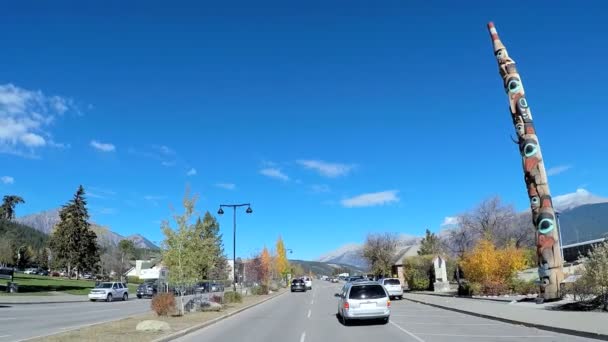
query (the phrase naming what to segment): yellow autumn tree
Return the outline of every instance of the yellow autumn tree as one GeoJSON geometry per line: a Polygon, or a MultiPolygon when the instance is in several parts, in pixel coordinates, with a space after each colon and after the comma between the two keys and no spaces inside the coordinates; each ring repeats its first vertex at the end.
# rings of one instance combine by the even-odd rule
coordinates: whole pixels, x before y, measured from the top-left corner
{"type": "Polygon", "coordinates": [[[288,273],[290,268],[285,246],[281,236],[279,234],[276,244],[275,270],[281,279],[286,279],[288,273]]]}
{"type": "Polygon", "coordinates": [[[271,256],[269,251],[265,246],[260,256],[261,266],[260,264],[261,269],[260,276],[261,274],[261,279],[260,279],[265,286],[269,286],[270,282],[270,273],[272,265],[272,263],[271,256]]]}
{"type": "Polygon", "coordinates": [[[473,283],[478,283],[481,287],[482,292],[490,294],[495,294],[504,293],[517,271],[524,269],[526,265],[526,260],[525,253],[522,249],[518,249],[513,246],[508,246],[502,249],[497,249],[493,242],[484,239],[479,241],[473,249],[465,254],[461,261],[461,265],[467,280],[473,283]]]}

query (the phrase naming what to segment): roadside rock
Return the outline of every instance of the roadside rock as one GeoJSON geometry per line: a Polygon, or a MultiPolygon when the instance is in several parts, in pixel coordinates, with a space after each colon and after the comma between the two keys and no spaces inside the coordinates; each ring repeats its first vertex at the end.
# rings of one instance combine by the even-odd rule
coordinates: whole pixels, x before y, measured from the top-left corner
{"type": "Polygon", "coordinates": [[[145,320],[140,322],[139,322],[136,327],[136,331],[168,331],[171,329],[169,324],[167,322],[154,320],[145,320]]]}
{"type": "Polygon", "coordinates": [[[222,309],[222,305],[218,303],[205,300],[199,298],[195,298],[191,300],[185,305],[185,307],[186,311],[190,312],[205,311],[219,311],[222,309]]]}

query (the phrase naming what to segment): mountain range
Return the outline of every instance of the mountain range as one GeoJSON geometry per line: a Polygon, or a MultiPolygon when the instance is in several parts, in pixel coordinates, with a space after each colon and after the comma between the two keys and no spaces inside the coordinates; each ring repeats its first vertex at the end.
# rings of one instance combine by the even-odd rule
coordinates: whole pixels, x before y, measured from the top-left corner
{"type": "MultiPolygon", "coordinates": [[[[554,208],[560,213],[559,217],[560,228],[562,232],[562,243],[565,245],[608,237],[608,198],[597,196],[584,189],[577,189],[576,192],[553,197],[554,208]]],[[[319,257],[318,261],[329,263],[339,263],[363,268],[367,268],[367,261],[362,257],[363,244],[349,243],[319,257]]],[[[395,259],[401,258],[405,255],[413,255],[419,244],[421,237],[404,236],[399,243],[395,259]]]]}
{"type": "MultiPolygon", "coordinates": [[[[97,235],[99,244],[103,246],[116,246],[120,241],[125,239],[133,241],[136,248],[158,249],[160,248],[140,234],[135,234],[127,236],[126,237],[112,231],[108,228],[91,222],[91,228],[97,235]]],[[[45,211],[17,218],[16,221],[22,224],[33,228],[48,235],[50,234],[53,228],[59,221],[59,209],[53,209],[51,210],[45,211]]]]}

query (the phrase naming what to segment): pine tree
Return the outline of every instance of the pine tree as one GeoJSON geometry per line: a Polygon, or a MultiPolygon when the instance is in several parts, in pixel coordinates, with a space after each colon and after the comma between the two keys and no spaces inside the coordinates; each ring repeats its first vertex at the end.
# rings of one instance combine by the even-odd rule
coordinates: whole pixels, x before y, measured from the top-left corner
{"type": "Polygon", "coordinates": [[[11,221],[15,218],[15,206],[18,204],[26,203],[22,197],[14,195],[6,195],[3,199],[2,205],[0,205],[0,219],[3,219],[11,221]]]}
{"type": "Polygon", "coordinates": [[[66,266],[70,277],[74,269],[78,279],[78,272],[93,271],[98,268],[100,260],[96,234],[90,228],[89,217],[84,196],[85,192],[83,187],[79,186],[78,190],[71,201],[64,205],[59,214],[60,220],[55,227],[51,238],[50,245],[56,260],[61,266],[66,266]]]}
{"type": "Polygon", "coordinates": [[[208,212],[206,212],[202,220],[199,218],[196,224],[197,230],[200,234],[203,244],[207,251],[207,254],[204,261],[208,262],[208,267],[205,267],[203,274],[205,279],[215,280],[222,279],[227,279],[228,275],[228,264],[227,259],[224,253],[224,249],[222,235],[220,232],[220,227],[215,217],[208,212]]]}
{"type": "Polygon", "coordinates": [[[126,239],[124,239],[119,242],[118,247],[121,256],[120,275],[122,281],[125,274],[128,262],[133,256],[135,252],[135,247],[133,241],[126,239]]]}
{"type": "Polygon", "coordinates": [[[420,248],[417,255],[436,255],[441,253],[441,243],[439,238],[427,228],[425,236],[421,241],[420,248]]]}
{"type": "Polygon", "coordinates": [[[48,252],[46,248],[42,248],[39,252],[38,254],[37,263],[39,268],[46,270],[48,270],[49,266],[49,257],[48,252]]]}

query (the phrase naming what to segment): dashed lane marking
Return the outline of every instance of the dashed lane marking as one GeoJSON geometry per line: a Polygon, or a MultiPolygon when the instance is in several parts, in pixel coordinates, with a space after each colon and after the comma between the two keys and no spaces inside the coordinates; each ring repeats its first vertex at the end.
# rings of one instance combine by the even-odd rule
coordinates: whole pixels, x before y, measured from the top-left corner
{"type": "Polygon", "coordinates": [[[397,324],[391,321],[390,322],[391,324],[414,339],[419,342],[426,342],[423,339],[410,332],[397,324]]]}
{"type": "Polygon", "coordinates": [[[303,332],[300,338],[300,342],[304,342],[306,337],[306,332],[303,332]]]}

